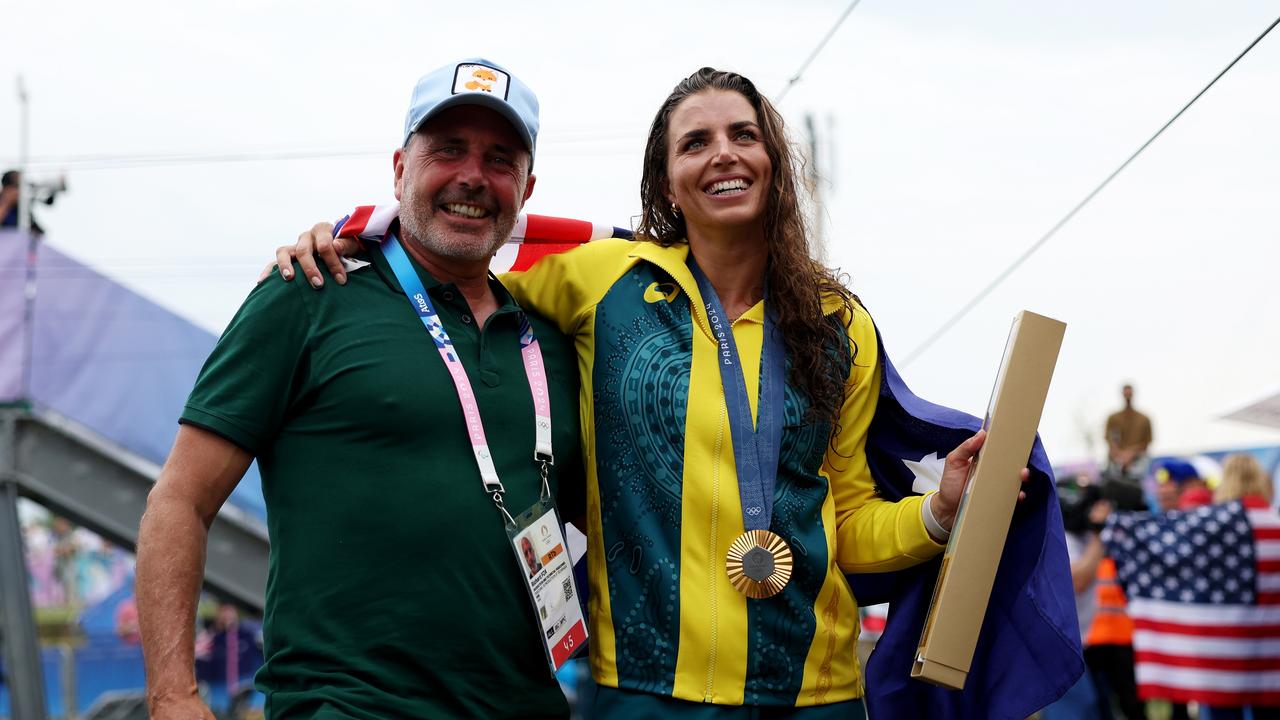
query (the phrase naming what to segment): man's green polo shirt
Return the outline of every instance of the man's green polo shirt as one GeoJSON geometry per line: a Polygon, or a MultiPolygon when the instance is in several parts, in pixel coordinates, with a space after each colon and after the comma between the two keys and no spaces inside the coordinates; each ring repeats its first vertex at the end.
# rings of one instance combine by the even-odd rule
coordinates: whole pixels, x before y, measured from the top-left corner
{"type": "MultiPolygon", "coordinates": [[[[568,706],[548,668],[534,615],[501,515],[482,487],[456,391],[439,353],[379,251],[372,250],[370,267],[351,272],[344,288],[329,280],[324,292],[273,277],[252,291],[206,362],[180,421],[207,429],[254,453],[260,465],[271,545],[264,628],[265,664],[256,677],[270,718],[487,718],[567,715],[568,706]]],[[[490,280],[502,306],[478,332],[465,299],[453,284],[440,284],[415,264],[473,385],[495,466],[507,490],[505,503],[515,515],[539,497],[539,471],[533,460],[535,431],[532,399],[518,347],[520,308],[496,280],[490,280]]],[[[579,436],[578,374],[571,343],[548,322],[531,317],[544,356],[551,396],[555,457],[551,480],[564,519],[575,517],[584,507],[579,436]]]]}

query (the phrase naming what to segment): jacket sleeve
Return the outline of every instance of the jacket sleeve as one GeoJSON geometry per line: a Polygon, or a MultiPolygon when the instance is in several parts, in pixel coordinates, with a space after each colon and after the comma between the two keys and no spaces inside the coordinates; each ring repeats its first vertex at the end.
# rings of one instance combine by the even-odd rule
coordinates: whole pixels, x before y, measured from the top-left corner
{"type": "Polygon", "coordinates": [[[922,517],[922,505],[929,495],[905,498],[897,503],[878,498],[867,461],[866,448],[867,434],[877,406],[881,376],[877,338],[869,315],[860,307],[856,307],[848,332],[853,356],[839,421],[823,462],[823,474],[828,477],[835,502],[837,563],[844,572],[879,572],[903,569],[936,556],[944,547],[929,536],[922,517]]]}

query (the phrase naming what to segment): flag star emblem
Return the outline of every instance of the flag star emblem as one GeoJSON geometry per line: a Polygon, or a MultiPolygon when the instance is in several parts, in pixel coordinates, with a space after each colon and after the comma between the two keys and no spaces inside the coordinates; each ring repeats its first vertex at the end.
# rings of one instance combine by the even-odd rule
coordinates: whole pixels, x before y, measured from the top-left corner
{"type": "Polygon", "coordinates": [[[933,452],[916,461],[901,460],[913,474],[912,491],[921,494],[936,490],[939,488],[942,475],[945,464],[945,458],[940,458],[937,452],[933,452]]]}

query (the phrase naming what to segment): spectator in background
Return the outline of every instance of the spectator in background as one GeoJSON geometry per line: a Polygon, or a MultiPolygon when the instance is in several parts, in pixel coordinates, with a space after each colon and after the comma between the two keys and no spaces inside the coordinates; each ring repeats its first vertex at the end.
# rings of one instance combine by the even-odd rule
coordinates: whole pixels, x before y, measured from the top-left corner
{"type": "MultiPolygon", "coordinates": [[[[1099,486],[1092,483],[1086,475],[1060,480],[1057,484],[1062,511],[1077,613],[1082,642],[1092,624],[1097,607],[1096,582],[1099,565],[1104,558],[1104,548],[1098,535],[1111,509],[1110,502],[1102,498],[1099,486]]],[[[1106,706],[1109,702],[1105,694],[1099,692],[1091,672],[1086,672],[1062,698],[1042,711],[1040,720],[1100,720],[1111,717],[1106,706]]]]}
{"type": "Polygon", "coordinates": [[[1105,429],[1105,436],[1108,446],[1108,474],[1114,477],[1123,477],[1139,480],[1145,475],[1147,467],[1147,452],[1152,439],[1152,427],[1149,417],[1133,408],[1133,385],[1125,384],[1122,389],[1124,408],[1108,417],[1105,429]]]}
{"type": "Polygon", "coordinates": [[[1159,512],[1164,512],[1195,507],[1208,503],[1211,499],[1211,495],[1205,500],[1205,495],[1208,491],[1208,485],[1191,462],[1178,459],[1159,460],[1154,476],[1156,481],[1156,499],[1159,512]]]}
{"type": "Polygon", "coordinates": [[[69,606],[78,606],[82,604],[82,598],[79,591],[78,574],[78,556],[80,549],[74,527],[68,519],[56,515],[51,522],[50,531],[52,536],[55,556],[55,575],[59,584],[63,590],[63,602],[69,606]]]}
{"type": "Polygon", "coordinates": [[[1146,704],[1138,696],[1134,665],[1135,660],[1133,642],[1134,624],[1127,612],[1127,600],[1123,589],[1117,579],[1116,565],[1110,557],[1104,557],[1099,564],[1095,580],[1096,602],[1093,620],[1085,637],[1084,659],[1097,688],[1103,712],[1102,717],[1108,720],[1112,717],[1109,709],[1114,698],[1125,720],[1143,720],[1146,716],[1146,704]]]}
{"type": "MultiPolygon", "coordinates": [[[[1170,459],[1161,462],[1155,473],[1157,506],[1160,512],[1169,512],[1177,510],[1186,510],[1206,504],[1213,500],[1205,482],[1200,476],[1195,466],[1188,462],[1176,459],[1170,459]]],[[[1189,720],[1190,714],[1187,703],[1171,702],[1170,720],[1189,720]]]]}
{"type": "Polygon", "coordinates": [[[14,228],[18,227],[21,175],[18,170],[8,170],[0,178],[0,227],[7,228],[14,228]]]}
{"type": "MultiPolygon", "coordinates": [[[[1247,508],[1255,512],[1261,511],[1275,517],[1276,512],[1272,506],[1273,492],[1272,482],[1256,459],[1248,454],[1233,454],[1224,459],[1222,479],[1213,497],[1215,503],[1239,501],[1247,508]]],[[[1201,720],[1239,720],[1245,717],[1244,712],[1245,708],[1205,705],[1201,720]]],[[[1280,720],[1280,704],[1267,706],[1254,705],[1249,708],[1253,720],[1280,720]]],[[[1273,522],[1280,526],[1280,518],[1272,517],[1273,522]]]]}
{"type": "Polygon", "coordinates": [[[229,603],[219,603],[214,619],[196,637],[195,666],[197,681],[225,688],[228,707],[237,703],[241,686],[252,686],[253,676],[264,662],[261,636],[256,629],[242,622],[237,608],[229,603]]]}
{"type": "MultiPolygon", "coordinates": [[[[1202,720],[1279,719],[1275,674],[1280,665],[1280,627],[1274,620],[1279,557],[1273,540],[1280,531],[1280,516],[1269,505],[1270,483],[1258,464],[1250,456],[1232,455],[1224,462],[1222,481],[1216,497],[1222,504],[1169,513],[1121,513],[1113,516],[1102,536],[1109,554],[1115,558],[1130,604],[1130,613],[1145,630],[1134,638],[1140,661],[1138,677],[1144,698],[1173,697],[1183,701],[1200,703],[1202,720]]],[[[1186,707],[1175,703],[1173,718],[1186,717],[1186,707]]],[[[1188,492],[1204,489],[1193,484],[1188,492]]],[[[1185,492],[1179,503],[1189,502],[1185,492]]]]}
{"type": "Polygon", "coordinates": [[[117,607],[114,619],[115,623],[115,632],[122,642],[131,645],[140,645],[140,636],[137,607],[135,598],[131,596],[120,603],[117,607]]]}
{"type": "Polygon", "coordinates": [[[1273,488],[1272,483],[1259,463],[1253,456],[1245,454],[1233,454],[1224,459],[1222,480],[1214,495],[1214,502],[1221,503],[1240,500],[1250,507],[1258,506],[1270,508],[1273,500],[1273,488]]]}
{"type": "MultiPolygon", "coordinates": [[[[0,228],[15,228],[19,227],[20,203],[22,196],[22,173],[17,170],[8,170],[0,178],[0,228]]],[[[60,178],[57,183],[34,183],[29,186],[29,195],[27,201],[32,205],[39,203],[52,206],[58,194],[66,190],[66,178],[60,178]]],[[[44,230],[36,221],[33,215],[30,219],[30,228],[32,233],[38,236],[44,234],[44,230]]]]}
{"type": "Polygon", "coordinates": [[[1178,509],[1181,495],[1181,488],[1178,482],[1166,475],[1157,472],[1155,497],[1158,511],[1163,512],[1170,512],[1178,509]]]}

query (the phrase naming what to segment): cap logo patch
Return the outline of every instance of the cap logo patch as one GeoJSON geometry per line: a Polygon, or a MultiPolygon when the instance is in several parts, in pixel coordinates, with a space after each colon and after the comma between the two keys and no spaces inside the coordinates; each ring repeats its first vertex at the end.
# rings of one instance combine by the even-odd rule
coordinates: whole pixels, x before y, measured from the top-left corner
{"type": "Polygon", "coordinates": [[[475,64],[464,64],[457,66],[452,94],[483,92],[492,94],[506,101],[510,76],[506,73],[487,66],[475,64]]]}

